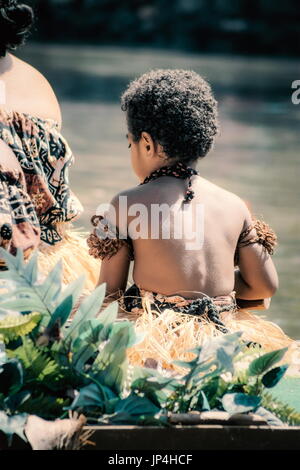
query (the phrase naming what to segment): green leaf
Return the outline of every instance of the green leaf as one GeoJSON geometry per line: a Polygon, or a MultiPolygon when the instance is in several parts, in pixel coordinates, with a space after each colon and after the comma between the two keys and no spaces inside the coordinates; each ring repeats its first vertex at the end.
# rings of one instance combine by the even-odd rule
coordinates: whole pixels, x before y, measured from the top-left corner
{"type": "MultiPolygon", "coordinates": [[[[72,298],[72,307],[71,311],[73,309],[82,291],[85,282],[86,276],[82,274],[79,278],[67,286],[60,295],[57,301],[57,305],[61,305],[65,300],[71,296],[72,298]]],[[[61,322],[62,326],[66,322],[61,322]]]]}
{"type": "Polygon", "coordinates": [[[107,367],[111,362],[115,361],[116,355],[121,362],[124,355],[124,351],[128,346],[131,336],[130,329],[134,328],[132,324],[128,322],[128,324],[123,326],[123,328],[121,329],[109,339],[109,341],[102,350],[99,354],[95,362],[95,366],[103,369],[107,367]]]}
{"type": "Polygon", "coordinates": [[[6,270],[8,271],[0,271],[0,279],[6,281],[11,281],[16,282],[20,285],[24,285],[24,286],[28,285],[28,282],[24,279],[20,278],[20,274],[16,271],[6,270]]]}
{"type": "MultiPolygon", "coordinates": [[[[140,379],[144,379],[157,380],[158,382],[162,382],[166,380],[170,380],[164,376],[158,371],[152,368],[143,367],[137,366],[135,366],[131,374],[132,381],[132,385],[133,384],[140,379]]],[[[176,378],[172,378],[172,379],[169,383],[165,383],[165,388],[174,391],[180,385],[177,379],[176,378]]],[[[133,388],[132,386],[131,384],[131,388],[133,388]]]]}
{"type": "MultiPolygon", "coordinates": [[[[212,367],[217,365],[216,361],[214,360],[211,361],[207,360],[208,361],[195,365],[194,367],[184,378],[187,382],[205,372],[209,373],[210,372],[212,367]]],[[[216,371],[219,376],[220,371],[221,370],[216,368],[216,369],[209,374],[205,374],[205,375],[199,377],[199,381],[200,380],[211,375],[211,374],[215,375],[216,371]]]]}
{"type": "Polygon", "coordinates": [[[33,330],[39,322],[41,318],[40,314],[36,312],[26,315],[8,315],[0,321],[0,334],[4,336],[4,341],[7,343],[12,340],[16,339],[21,336],[25,336],[33,330]]]}
{"type": "Polygon", "coordinates": [[[250,364],[248,370],[248,374],[251,376],[257,376],[262,374],[272,367],[275,364],[281,360],[284,356],[288,348],[287,347],[282,349],[281,349],[267,353],[253,360],[250,364]]]}
{"type": "MultiPolygon", "coordinates": [[[[128,327],[128,335],[127,348],[131,347],[141,342],[145,338],[146,334],[146,333],[137,334],[134,328],[132,328],[132,324],[127,320],[123,321],[119,321],[112,324],[110,326],[109,331],[110,329],[109,338],[110,338],[116,334],[124,328],[128,327]]],[[[105,330],[103,330],[102,334],[101,334],[99,339],[103,340],[107,339],[104,336],[105,330]]]]}
{"type": "Polygon", "coordinates": [[[160,409],[152,403],[149,399],[145,397],[141,397],[134,394],[130,394],[126,399],[120,400],[115,409],[116,413],[126,413],[131,416],[151,415],[155,415],[160,409]]]}
{"type": "Polygon", "coordinates": [[[98,381],[114,390],[118,393],[120,393],[127,374],[127,363],[126,350],[130,341],[131,335],[131,330],[134,326],[129,322],[110,338],[98,355],[93,364],[91,371],[94,376],[98,381]]]}
{"type": "Polygon", "coordinates": [[[61,416],[63,412],[64,407],[70,403],[70,399],[65,399],[47,394],[48,395],[41,393],[37,396],[32,397],[19,406],[19,411],[27,413],[31,415],[33,414],[45,419],[53,420],[61,416]]]}
{"type": "Polygon", "coordinates": [[[283,365],[272,369],[268,372],[262,377],[262,381],[263,385],[267,388],[271,388],[275,386],[281,379],[284,375],[289,366],[287,365],[283,365]]]}
{"type": "Polygon", "coordinates": [[[94,408],[101,408],[103,412],[110,413],[114,413],[116,403],[120,400],[111,389],[105,386],[106,385],[92,383],[85,387],[81,388],[78,394],[74,400],[70,407],[65,409],[77,410],[82,409],[84,410],[94,408]]]}
{"type": "Polygon", "coordinates": [[[94,355],[97,350],[97,346],[94,344],[85,344],[73,357],[72,359],[72,363],[76,371],[80,372],[84,372],[84,367],[89,359],[94,355]]]}
{"type": "Polygon", "coordinates": [[[110,323],[114,323],[117,318],[118,314],[118,303],[116,302],[114,302],[109,305],[98,315],[98,318],[104,326],[110,323]]]}
{"type": "Polygon", "coordinates": [[[12,414],[18,411],[23,404],[31,397],[31,393],[27,390],[24,390],[9,396],[4,400],[5,406],[5,408],[9,410],[12,414]]]}
{"type": "Polygon", "coordinates": [[[66,333],[65,340],[71,336],[76,334],[78,329],[81,324],[90,319],[95,317],[99,313],[104,299],[106,286],[107,285],[103,284],[95,289],[92,294],[85,299],[81,304],[74,318],[70,327],[66,329],[66,333]]]}
{"type": "Polygon", "coordinates": [[[141,378],[138,378],[132,382],[131,386],[132,390],[136,389],[140,392],[146,393],[161,390],[171,383],[174,382],[174,379],[170,378],[161,377],[160,379],[156,377],[145,377],[141,378]]]}
{"type": "Polygon", "coordinates": [[[111,414],[115,412],[115,408],[120,399],[121,398],[113,398],[106,401],[105,400],[104,407],[104,413],[111,414]]]}
{"type": "Polygon", "coordinates": [[[71,346],[74,351],[75,352],[86,345],[92,343],[98,346],[100,342],[108,339],[108,331],[104,339],[102,339],[103,336],[102,331],[104,327],[102,323],[96,318],[86,321],[79,326],[77,336],[72,340],[71,346]]]}
{"type": "Polygon", "coordinates": [[[58,375],[59,369],[59,365],[50,357],[44,352],[35,346],[33,342],[29,339],[25,337],[23,341],[23,345],[14,350],[9,352],[10,357],[14,357],[20,360],[22,363],[26,373],[26,378],[27,384],[30,380],[34,383],[45,381],[45,378],[50,377],[54,378],[58,375]]]}
{"type": "Polygon", "coordinates": [[[261,402],[261,398],[256,396],[249,395],[241,393],[226,393],[222,399],[222,403],[224,410],[231,414],[239,413],[243,413],[251,411],[255,409],[259,406],[261,402]]]}
{"type": "Polygon", "coordinates": [[[123,347],[116,350],[107,366],[103,370],[98,372],[95,376],[97,380],[113,390],[117,393],[121,393],[122,388],[124,382],[126,378],[127,369],[128,365],[126,355],[126,348],[123,347]]]}
{"type": "Polygon", "coordinates": [[[61,283],[62,275],[62,268],[63,270],[62,260],[60,260],[48,275],[46,279],[42,284],[38,286],[43,300],[44,304],[48,305],[53,302],[57,301],[58,297],[61,292],[61,288],[62,282],[61,283]]]}
{"type": "Polygon", "coordinates": [[[58,319],[60,322],[61,327],[65,324],[71,313],[73,308],[73,299],[71,295],[67,297],[60,303],[51,316],[51,318],[47,328],[52,328],[58,319]]]}
{"type": "Polygon", "coordinates": [[[17,268],[20,271],[18,272],[23,272],[25,267],[24,257],[23,250],[18,248],[15,256],[17,268]]]}
{"type": "Polygon", "coordinates": [[[199,362],[203,362],[210,358],[216,358],[219,363],[219,367],[227,371],[232,372],[234,371],[233,364],[233,360],[237,353],[241,350],[241,346],[239,342],[240,337],[242,336],[242,332],[235,332],[237,333],[223,335],[219,337],[212,338],[208,338],[203,345],[199,358],[199,362]]]}
{"type": "Polygon", "coordinates": [[[214,377],[209,381],[202,387],[202,390],[205,394],[209,403],[211,403],[215,397],[217,393],[219,386],[219,382],[220,378],[221,377],[218,376],[214,377]]]}
{"type": "Polygon", "coordinates": [[[162,378],[155,377],[151,377],[145,378],[139,378],[133,381],[130,387],[132,391],[138,391],[140,394],[142,391],[147,398],[157,406],[160,407],[162,403],[166,401],[168,397],[171,393],[170,389],[167,387],[175,382],[172,378],[168,378],[160,377],[162,378]]]}
{"type": "Polygon", "coordinates": [[[24,275],[26,280],[32,285],[33,285],[37,282],[38,264],[38,251],[36,250],[31,256],[25,268],[24,275]]]}
{"type": "Polygon", "coordinates": [[[0,430],[5,433],[8,437],[11,443],[11,438],[15,433],[20,437],[26,442],[28,442],[24,433],[26,423],[28,416],[27,414],[21,414],[13,416],[9,416],[1,410],[0,413],[0,430]]]}
{"type": "MultiPolygon", "coordinates": [[[[111,325],[107,325],[105,328],[100,319],[93,319],[85,322],[79,326],[78,333],[79,336],[74,339],[71,344],[71,348],[74,353],[72,362],[75,366],[76,370],[81,371],[86,363],[95,353],[98,349],[100,342],[108,339],[111,325]]],[[[125,356],[124,352],[122,356],[125,356]]]]}
{"type": "Polygon", "coordinates": [[[0,393],[7,395],[10,393],[15,393],[20,390],[23,384],[23,369],[21,363],[16,359],[10,359],[5,364],[1,364],[0,373],[0,393]]]}
{"type": "Polygon", "coordinates": [[[104,402],[106,398],[105,394],[101,388],[93,383],[85,387],[81,388],[78,394],[68,409],[72,410],[81,409],[92,408],[90,407],[102,408],[104,402]]]}
{"type": "Polygon", "coordinates": [[[45,307],[43,303],[36,297],[21,297],[15,299],[4,301],[0,303],[0,307],[4,309],[11,310],[19,312],[26,312],[30,311],[31,312],[36,311],[40,313],[44,313],[45,311],[45,307]]]}
{"type": "Polygon", "coordinates": [[[44,315],[41,320],[41,325],[46,326],[48,320],[45,316],[49,316],[57,305],[53,305],[56,295],[61,289],[61,283],[59,277],[61,269],[61,263],[57,264],[44,283],[40,284],[36,284],[37,270],[37,254],[32,258],[26,266],[23,262],[23,256],[19,250],[16,258],[6,253],[9,263],[10,270],[5,274],[5,279],[9,282],[13,280],[15,284],[8,287],[9,293],[2,297],[0,307],[21,312],[29,312],[36,311],[44,315]]]}
{"type": "MultiPolygon", "coordinates": [[[[3,303],[7,301],[12,300],[16,298],[24,298],[32,296],[32,292],[33,290],[32,286],[28,285],[29,284],[19,285],[19,282],[17,288],[14,292],[9,292],[6,294],[1,295],[1,303],[3,303]]],[[[13,286],[12,284],[11,288],[15,288],[14,284],[13,286]]]]}
{"type": "Polygon", "coordinates": [[[207,398],[206,395],[202,389],[200,392],[200,394],[202,401],[202,411],[210,411],[210,409],[211,409],[207,398]]]}
{"type": "Polygon", "coordinates": [[[6,250],[2,248],[0,248],[0,257],[5,260],[6,265],[9,271],[16,272],[18,273],[24,269],[24,261],[23,254],[22,250],[18,249],[17,252],[16,256],[15,256],[11,254],[6,250]]]}

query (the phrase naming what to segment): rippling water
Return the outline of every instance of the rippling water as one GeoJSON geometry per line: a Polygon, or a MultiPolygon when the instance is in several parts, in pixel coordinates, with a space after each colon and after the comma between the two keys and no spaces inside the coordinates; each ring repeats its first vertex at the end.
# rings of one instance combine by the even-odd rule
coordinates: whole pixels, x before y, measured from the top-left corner
{"type": "Polygon", "coordinates": [[[130,79],[152,68],[185,68],[197,71],[209,80],[220,103],[221,133],[213,152],[201,162],[199,168],[203,176],[251,202],[254,213],[263,216],[278,233],[279,245],[274,259],[279,272],[280,288],[273,300],[270,310],[262,313],[276,322],[290,335],[296,339],[300,338],[300,292],[299,278],[300,256],[299,244],[300,222],[299,218],[300,184],[299,180],[300,106],[291,104],[291,82],[300,78],[300,65],[297,61],[254,58],[195,55],[162,51],[127,48],[30,45],[22,51],[21,56],[40,69],[52,83],[62,106],[64,122],[64,134],[68,138],[76,156],[76,164],[71,172],[72,189],[80,198],[86,210],[80,221],[81,226],[89,229],[89,219],[98,204],[109,200],[117,192],[137,183],[131,170],[125,137],[126,131],[123,114],[119,107],[120,94],[130,79]]]}

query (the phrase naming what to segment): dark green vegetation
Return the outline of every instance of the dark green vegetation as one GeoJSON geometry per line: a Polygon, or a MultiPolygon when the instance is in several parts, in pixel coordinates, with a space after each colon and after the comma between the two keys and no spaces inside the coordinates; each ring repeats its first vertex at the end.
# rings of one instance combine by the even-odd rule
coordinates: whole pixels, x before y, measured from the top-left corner
{"type": "Polygon", "coordinates": [[[300,10],[297,0],[224,0],[129,0],[125,1],[119,0],[28,0],[28,3],[34,6],[38,22],[35,38],[59,41],[71,40],[90,41],[113,44],[127,44],[132,45],[141,44],[162,47],[181,48],[201,51],[295,55],[299,53],[300,10]]]}

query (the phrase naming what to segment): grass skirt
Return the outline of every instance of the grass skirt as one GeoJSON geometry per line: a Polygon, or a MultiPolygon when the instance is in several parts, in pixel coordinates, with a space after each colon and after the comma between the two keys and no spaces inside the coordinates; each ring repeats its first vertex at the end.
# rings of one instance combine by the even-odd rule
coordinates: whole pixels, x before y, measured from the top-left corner
{"type": "Polygon", "coordinates": [[[42,276],[46,276],[61,259],[63,263],[63,284],[66,285],[74,281],[84,273],[86,277],[85,290],[90,292],[95,288],[98,281],[100,269],[100,261],[95,259],[89,255],[89,249],[86,242],[86,234],[73,229],[69,229],[64,232],[63,241],[55,246],[50,246],[42,243],[39,249],[39,256],[38,260],[39,266],[39,271],[42,276]]]}
{"type": "MultiPolygon", "coordinates": [[[[201,315],[201,321],[196,316],[179,313],[169,309],[159,313],[152,311],[150,303],[144,298],[142,313],[125,312],[121,308],[118,320],[127,319],[134,322],[136,332],[145,334],[144,341],[128,349],[128,360],[135,365],[146,366],[150,358],[155,360],[162,368],[172,371],[183,372],[182,368],[171,363],[175,360],[193,360],[194,354],[186,351],[200,345],[207,337],[223,335],[207,317],[201,315]]],[[[42,275],[47,275],[61,258],[63,262],[63,283],[66,285],[75,280],[82,274],[86,274],[85,295],[95,289],[98,279],[100,267],[100,262],[89,255],[86,240],[86,234],[70,229],[65,232],[63,241],[55,247],[41,247],[39,254],[39,265],[42,275]]],[[[283,361],[291,364],[289,369],[290,375],[300,375],[300,348],[298,343],[287,336],[279,326],[247,310],[240,310],[220,313],[220,318],[230,333],[243,331],[242,340],[260,344],[263,352],[288,347],[288,351],[283,361]]]]}
{"type": "MultiPolygon", "coordinates": [[[[170,309],[157,314],[157,312],[151,311],[151,307],[145,303],[144,312],[140,314],[124,312],[120,313],[119,318],[131,320],[135,323],[135,329],[138,334],[145,334],[144,341],[128,349],[128,358],[131,364],[144,366],[153,359],[164,369],[180,373],[185,372],[182,368],[171,363],[175,360],[191,360],[195,357],[193,353],[186,351],[202,344],[207,337],[218,336],[223,334],[217,329],[215,324],[203,316],[200,322],[198,317],[176,312],[170,309]]],[[[287,336],[279,326],[249,311],[243,310],[220,313],[221,319],[230,333],[241,331],[243,334],[242,339],[246,342],[258,343],[261,347],[261,354],[288,346],[288,350],[282,362],[291,364],[288,371],[289,375],[300,376],[300,351],[299,344],[287,336]]]]}

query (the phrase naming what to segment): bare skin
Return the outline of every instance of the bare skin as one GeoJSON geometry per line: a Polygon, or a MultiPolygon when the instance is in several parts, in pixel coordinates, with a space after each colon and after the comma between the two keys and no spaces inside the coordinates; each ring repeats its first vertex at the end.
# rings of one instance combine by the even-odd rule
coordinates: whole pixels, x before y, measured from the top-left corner
{"type": "Polygon", "coordinates": [[[4,103],[0,103],[0,108],[9,111],[16,111],[38,117],[44,119],[52,119],[56,121],[61,125],[61,113],[59,105],[53,90],[48,82],[43,75],[34,68],[25,62],[17,58],[11,54],[6,54],[6,56],[0,59],[0,80],[5,83],[6,98],[4,103]]]}
{"type": "MultiPolygon", "coordinates": [[[[6,54],[6,56],[0,59],[0,81],[4,82],[5,86],[5,102],[0,102],[0,109],[8,112],[15,111],[44,119],[54,119],[61,127],[61,113],[59,105],[55,95],[50,85],[40,72],[25,62],[17,58],[11,54],[6,54]]],[[[22,171],[19,163],[12,150],[0,139],[0,164],[8,169],[22,171]]]]}
{"type": "MultiPolygon", "coordinates": [[[[186,243],[191,241],[184,237],[180,240],[146,239],[133,240],[135,258],[133,272],[134,282],[143,289],[167,295],[179,294],[187,298],[195,298],[205,294],[211,296],[227,295],[235,290],[238,298],[250,300],[268,298],[273,296],[278,286],[278,278],[272,259],[258,243],[240,249],[239,271],[234,271],[234,254],[240,233],[252,223],[250,212],[244,202],[237,196],[197,175],[193,180],[194,199],[190,202],[188,210],[191,218],[195,217],[196,204],[204,204],[204,243],[202,249],[186,250],[186,243]]],[[[128,207],[137,203],[145,204],[150,214],[151,204],[165,203],[169,205],[179,203],[179,211],[186,187],[185,181],[166,176],[141,186],[122,192],[113,199],[112,204],[119,212],[119,196],[126,196],[128,207]]],[[[139,142],[134,142],[129,134],[128,138],[131,151],[132,166],[140,181],[141,181],[153,171],[172,162],[166,159],[159,145],[155,144],[149,134],[143,133],[139,142]]],[[[112,294],[120,290],[125,290],[129,271],[128,248],[124,246],[115,256],[102,262],[99,283],[107,282],[107,293],[112,294]]],[[[126,223],[131,224],[134,217],[128,215],[126,223]]],[[[149,227],[151,227],[151,221],[149,216],[149,227]]],[[[171,223],[171,234],[174,228],[171,223]]]]}

